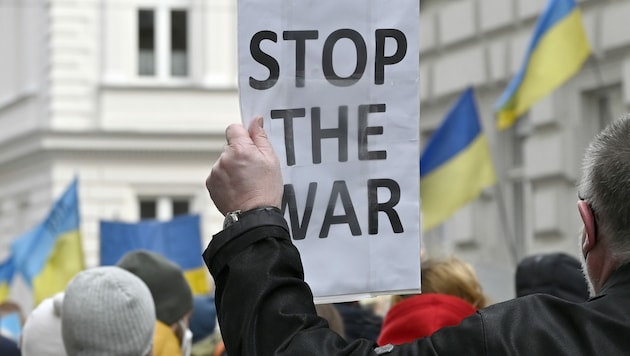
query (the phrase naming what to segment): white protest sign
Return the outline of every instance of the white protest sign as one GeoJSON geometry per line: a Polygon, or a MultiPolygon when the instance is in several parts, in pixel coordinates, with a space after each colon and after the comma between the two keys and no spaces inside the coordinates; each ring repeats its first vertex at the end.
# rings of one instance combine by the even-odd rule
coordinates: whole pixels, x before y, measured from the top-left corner
{"type": "Polygon", "coordinates": [[[290,227],[293,241],[301,253],[306,279],[318,301],[338,301],[355,299],[360,296],[417,292],[420,286],[419,131],[419,2],[415,0],[265,0],[238,0],[239,84],[242,118],[247,126],[254,116],[263,116],[265,128],[281,161],[285,186],[283,210],[290,227]]]}

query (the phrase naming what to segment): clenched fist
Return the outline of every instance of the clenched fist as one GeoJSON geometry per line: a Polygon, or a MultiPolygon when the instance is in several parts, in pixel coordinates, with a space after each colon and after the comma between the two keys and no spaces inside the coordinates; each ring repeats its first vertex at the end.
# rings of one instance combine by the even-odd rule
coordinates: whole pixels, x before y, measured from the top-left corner
{"type": "Polygon", "coordinates": [[[246,211],[263,206],[272,206],[280,208],[283,191],[283,183],[279,161],[263,128],[263,117],[258,117],[251,121],[248,131],[241,124],[231,124],[226,130],[227,145],[214,165],[206,181],[206,186],[215,205],[223,215],[236,210],[246,211]]]}

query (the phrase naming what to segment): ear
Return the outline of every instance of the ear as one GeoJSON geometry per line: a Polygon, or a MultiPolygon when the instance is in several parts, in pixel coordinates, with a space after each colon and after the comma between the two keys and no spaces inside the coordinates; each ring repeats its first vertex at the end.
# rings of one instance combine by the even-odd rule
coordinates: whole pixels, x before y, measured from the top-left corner
{"type": "Polygon", "coordinates": [[[589,251],[594,248],[597,241],[596,230],[596,224],[595,217],[592,210],[590,206],[586,201],[580,200],[577,204],[579,213],[583,222],[584,228],[584,233],[582,237],[582,252],[585,257],[589,251]]]}

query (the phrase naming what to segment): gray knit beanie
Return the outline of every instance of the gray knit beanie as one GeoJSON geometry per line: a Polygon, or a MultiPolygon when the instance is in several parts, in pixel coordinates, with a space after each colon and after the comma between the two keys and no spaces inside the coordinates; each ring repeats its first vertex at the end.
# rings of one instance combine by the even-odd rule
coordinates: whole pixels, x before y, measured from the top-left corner
{"type": "Polygon", "coordinates": [[[171,325],[177,322],[193,309],[193,297],[191,289],[180,267],[171,262],[161,255],[156,253],[142,250],[138,250],[126,253],[116,265],[134,274],[144,281],[150,290],[155,303],[157,319],[167,325],[171,325]]]}
{"type": "Polygon", "coordinates": [[[153,302],[149,289],[138,277],[118,267],[108,266],[88,269],[77,274],[71,281],[66,289],[62,310],[62,334],[65,347],[69,356],[147,356],[151,350],[156,320],[153,302]]]}

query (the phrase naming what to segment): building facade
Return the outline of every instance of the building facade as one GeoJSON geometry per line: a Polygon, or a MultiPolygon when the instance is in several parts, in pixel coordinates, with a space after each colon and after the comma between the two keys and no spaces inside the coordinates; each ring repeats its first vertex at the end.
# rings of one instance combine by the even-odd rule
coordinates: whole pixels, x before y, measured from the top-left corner
{"type": "MultiPolygon", "coordinates": [[[[166,219],[187,212],[202,213],[205,239],[220,228],[222,219],[208,197],[203,180],[225,143],[223,133],[227,124],[238,121],[236,33],[236,0],[0,0],[0,115],[0,258],[7,253],[9,242],[42,219],[57,196],[75,176],[79,178],[81,224],[88,267],[98,265],[99,220],[137,221],[142,218],[166,219]]],[[[580,160],[587,141],[608,122],[628,110],[630,103],[630,32],[624,22],[630,17],[630,2],[622,0],[579,1],[593,55],[578,74],[538,104],[512,128],[498,132],[494,124],[493,105],[520,66],[538,16],[547,0],[424,0],[420,2],[420,35],[421,135],[424,145],[457,97],[466,87],[473,86],[484,129],[489,139],[499,183],[438,228],[422,235],[426,255],[456,254],[476,266],[485,287],[496,301],[513,296],[512,275],[516,261],[531,253],[559,250],[578,255],[577,238],[580,224],[575,207],[580,160]]]]}
{"type": "Polygon", "coordinates": [[[621,0],[599,1],[589,0],[577,1],[583,16],[584,26],[592,48],[592,56],[577,75],[537,104],[510,129],[497,132],[493,107],[512,77],[520,68],[538,16],[546,5],[547,0],[425,0],[420,3],[421,33],[420,37],[421,119],[421,136],[425,141],[439,124],[458,95],[469,86],[474,87],[483,127],[490,144],[499,183],[459,212],[443,226],[427,233],[422,238],[428,253],[454,253],[472,263],[492,296],[499,301],[513,296],[513,274],[515,263],[528,254],[551,251],[563,251],[578,256],[578,235],[581,224],[576,208],[577,194],[576,187],[582,155],[589,140],[608,123],[628,110],[630,103],[630,32],[624,30],[630,11],[630,2],[621,0]]]}
{"type": "Polygon", "coordinates": [[[223,219],[212,205],[204,185],[204,180],[225,142],[223,131],[228,124],[239,120],[237,88],[235,2],[229,0],[207,1],[32,0],[24,1],[0,1],[0,46],[3,56],[0,68],[0,240],[2,253],[7,253],[9,242],[33,226],[43,218],[51,205],[74,177],[78,177],[82,232],[87,266],[98,265],[99,220],[137,221],[141,218],[167,219],[181,213],[201,213],[204,217],[203,231],[206,236],[219,229],[223,219]]]}

